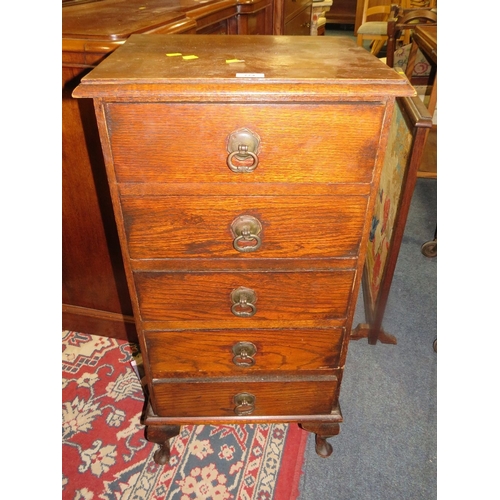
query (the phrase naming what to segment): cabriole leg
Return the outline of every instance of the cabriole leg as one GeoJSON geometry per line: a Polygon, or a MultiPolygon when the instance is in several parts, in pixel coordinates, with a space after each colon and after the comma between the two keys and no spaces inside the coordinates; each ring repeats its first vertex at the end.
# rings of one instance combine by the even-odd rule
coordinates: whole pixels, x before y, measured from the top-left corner
{"type": "Polygon", "coordinates": [[[315,434],[315,449],[317,454],[322,457],[325,458],[329,457],[332,453],[333,449],[330,443],[325,440],[340,433],[340,425],[337,423],[319,423],[309,422],[307,423],[302,423],[301,427],[306,430],[315,434]]]}
{"type": "Polygon", "coordinates": [[[154,462],[160,465],[164,465],[168,463],[170,456],[170,444],[169,442],[170,438],[177,436],[180,432],[180,425],[148,425],[146,428],[146,439],[151,442],[161,445],[154,455],[154,462]]]}

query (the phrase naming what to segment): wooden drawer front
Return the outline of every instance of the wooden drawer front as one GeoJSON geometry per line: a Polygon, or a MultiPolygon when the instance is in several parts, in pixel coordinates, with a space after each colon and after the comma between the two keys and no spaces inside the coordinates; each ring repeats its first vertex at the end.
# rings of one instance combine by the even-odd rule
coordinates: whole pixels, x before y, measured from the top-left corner
{"type": "Polygon", "coordinates": [[[107,113],[114,162],[119,182],[212,183],[238,183],[275,182],[298,183],[371,182],[384,108],[382,103],[362,103],[346,102],[327,105],[299,104],[200,104],[164,103],[130,104],[120,103],[108,104],[107,113]],[[227,138],[235,131],[245,127],[260,137],[259,163],[253,172],[236,174],[227,167],[227,138]]]}
{"type": "Polygon", "coordinates": [[[307,7],[301,12],[294,11],[293,16],[288,16],[285,20],[284,35],[310,35],[311,23],[311,7],[307,7]]]}
{"type": "Polygon", "coordinates": [[[254,396],[254,407],[247,416],[296,415],[328,414],[332,411],[337,380],[335,376],[320,375],[316,377],[299,377],[291,374],[289,377],[275,378],[271,381],[247,378],[243,379],[193,379],[181,382],[172,378],[169,383],[153,383],[153,407],[157,416],[162,417],[194,417],[239,416],[235,396],[243,394],[249,394],[254,396]]]}
{"type": "MultiPolygon", "coordinates": [[[[280,197],[264,196],[230,196],[183,197],[179,196],[163,197],[145,196],[122,199],[125,226],[128,238],[130,257],[135,259],[198,258],[275,258],[352,257],[357,255],[365,219],[367,198],[360,196],[284,196],[280,197]],[[231,224],[242,216],[250,216],[257,220],[261,227],[259,235],[260,245],[256,250],[246,253],[235,249],[233,242],[238,236],[231,228],[231,224]]],[[[246,243],[241,238],[234,244],[242,251],[246,243]]],[[[248,245],[258,246],[258,240],[251,238],[248,245]]]]}
{"type": "Polygon", "coordinates": [[[212,330],[169,332],[146,332],[145,336],[152,378],[172,378],[178,376],[200,377],[216,373],[249,374],[256,371],[283,371],[325,369],[337,368],[342,344],[342,328],[312,330],[263,330],[229,331],[212,330]]]}
{"type": "Polygon", "coordinates": [[[205,320],[225,321],[224,327],[252,328],[252,320],[281,320],[293,322],[301,320],[327,320],[345,317],[354,277],[355,271],[338,271],[334,272],[224,272],[220,273],[148,272],[134,274],[139,300],[140,313],[143,321],[205,320]],[[231,299],[232,292],[240,287],[244,287],[253,290],[257,297],[255,315],[248,317],[239,317],[232,313],[233,303],[231,299]]]}
{"type": "Polygon", "coordinates": [[[214,24],[209,25],[197,30],[197,34],[223,35],[231,34],[229,27],[230,20],[224,20],[214,24]]]}
{"type": "MultiPolygon", "coordinates": [[[[311,4],[311,0],[284,0],[284,16],[285,24],[300,11],[304,9],[311,4]]],[[[308,11],[310,15],[310,11],[308,8],[307,13],[308,11]]],[[[310,23],[310,17],[309,20],[310,23]]]]}

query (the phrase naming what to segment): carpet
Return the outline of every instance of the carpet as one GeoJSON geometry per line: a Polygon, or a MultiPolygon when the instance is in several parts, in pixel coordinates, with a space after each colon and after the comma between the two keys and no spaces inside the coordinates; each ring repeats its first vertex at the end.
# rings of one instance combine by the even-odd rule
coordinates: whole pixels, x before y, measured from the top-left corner
{"type": "Polygon", "coordinates": [[[298,489],[308,434],[295,424],[226,425],[216,426],[182,426],[180,434],[171,440],[171,457],[168,466],[159,466],[152,460],[157,445],[146,441],[140,419],[144,405],[144,397],[140,377],[140,353],[137,345],[114,339],[69,331],[63,331],[62,354],[63,361],[62,396],[63,430],[62,447],[62,500],[132,499],[229,500],[292,500],[299,497],[298,489]]]}

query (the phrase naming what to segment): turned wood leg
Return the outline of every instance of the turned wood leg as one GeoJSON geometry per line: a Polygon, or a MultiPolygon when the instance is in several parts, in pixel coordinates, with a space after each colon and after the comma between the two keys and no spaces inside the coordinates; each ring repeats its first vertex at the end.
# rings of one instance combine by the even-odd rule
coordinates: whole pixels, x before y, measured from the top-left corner
{"type": "Polygon", "coordinates": [[[146,425],[146,439],[151,442],[161,445],[154,455],[154,462],[160,465],[164,465],[169,462],[170,454],[170,445],[169,440],[180,433],[180,425],[146,425]]]}
{"type": "Polygon", "coordinates": [[[340,425],[337,423],[319,423],[309,422],[300,424],[303,429],[313,433],[315,433],[315,449],[317,454],[322,457],[325,458],[329,457],[332,453],[333,449],[330,443],[325,440],[340,433],[340,425]]]}

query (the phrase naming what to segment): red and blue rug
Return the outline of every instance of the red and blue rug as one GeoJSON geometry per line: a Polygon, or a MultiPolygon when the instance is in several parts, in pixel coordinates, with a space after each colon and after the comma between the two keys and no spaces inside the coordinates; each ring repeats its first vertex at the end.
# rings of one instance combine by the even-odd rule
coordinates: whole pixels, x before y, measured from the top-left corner
{"type": "Polygon", "coordinates": [[[161,500],[295,500],[299,494],[298,488],[308,433],[294,424],[229,425],[217,426],[181,426],[181,433],[171,440],[171,457],[168,466],[159,466],[152,460],[157,445],[146,441],[140,419],[144,404],[144,397],[137,366],[141,359],[137,345],[114,339],[63,330],[62,354],[63,366],[62,407],[63,411],[62,470],[63,500],[161,500]]]}

